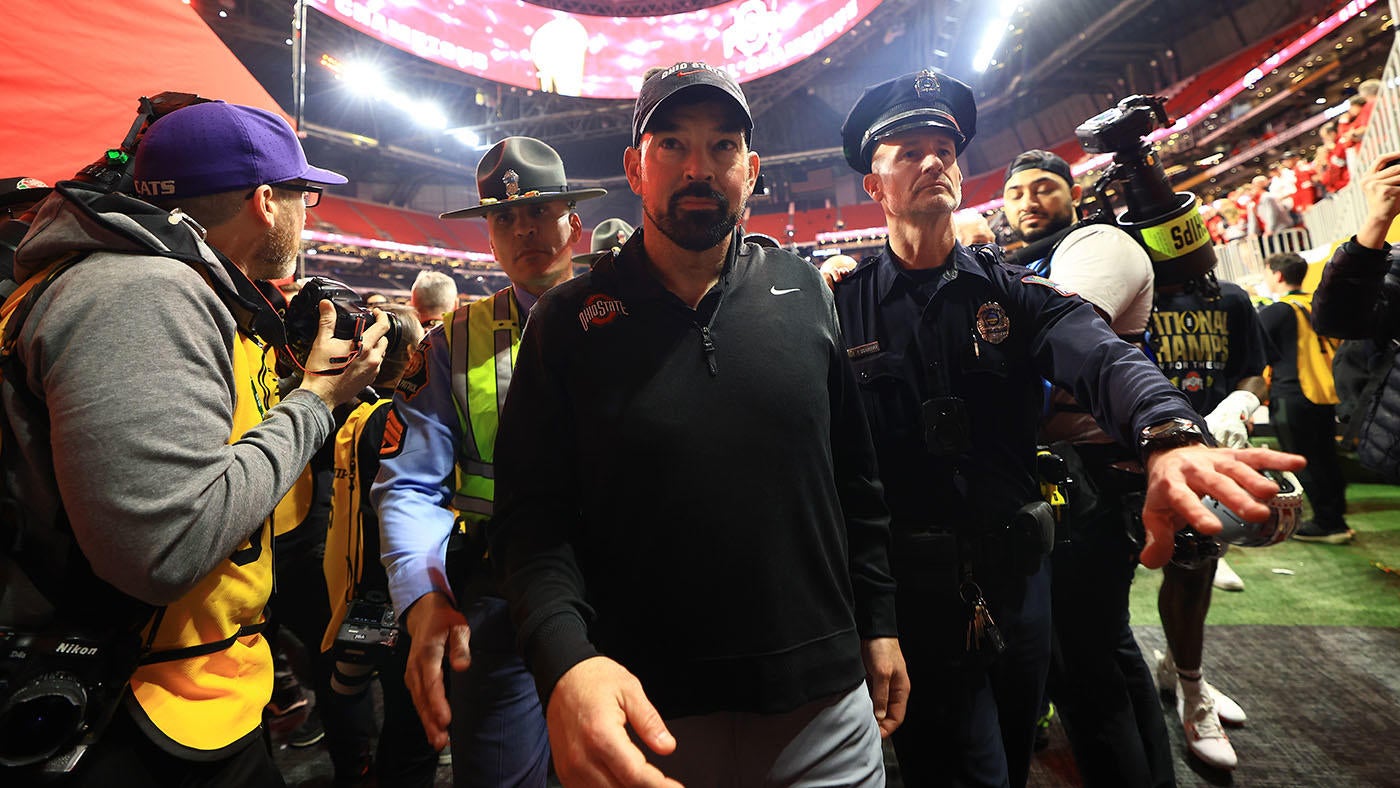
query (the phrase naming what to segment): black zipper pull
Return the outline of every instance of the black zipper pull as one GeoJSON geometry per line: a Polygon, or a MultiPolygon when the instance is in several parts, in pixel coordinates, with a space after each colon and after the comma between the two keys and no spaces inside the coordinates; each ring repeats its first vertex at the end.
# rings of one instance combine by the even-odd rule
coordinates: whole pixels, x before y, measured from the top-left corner
{"type": "Polygon", "coordinates": [[[717,363],[715,355],[716,347],[714,342],[708,325],[700,325],[699,328],[702,339],[702,349],[705,355],[706,360],[709,372],[711,376],[717,376],[717,363]]]}

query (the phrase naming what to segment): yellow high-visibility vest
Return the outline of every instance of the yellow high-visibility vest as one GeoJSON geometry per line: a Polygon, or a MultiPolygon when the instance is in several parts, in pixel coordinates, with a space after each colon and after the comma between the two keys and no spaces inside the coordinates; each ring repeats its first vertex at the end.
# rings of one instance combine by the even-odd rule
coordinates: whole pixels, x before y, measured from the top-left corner
{"type": "Polygon", "coordinates": [[[521,319],[511,286],[490,297],[444,315],[451,365],[451,389],[459,420],[460,434],[453,508],[467,521],[482,522],[492,517],[494,504],[494,451],[500,416],[514,368],[521,335],[521,319]]]}

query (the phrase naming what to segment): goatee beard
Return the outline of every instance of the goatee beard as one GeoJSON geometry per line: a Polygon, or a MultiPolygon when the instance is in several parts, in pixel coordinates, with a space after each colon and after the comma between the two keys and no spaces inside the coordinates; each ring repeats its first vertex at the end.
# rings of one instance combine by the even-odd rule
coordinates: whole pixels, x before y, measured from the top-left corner
{"type": "Polygon", "coordinates": [[[1073,217],[1061,217],[1053,220],[1042,229],[1029,232],[1018,231],[1024,241],[1028,243],[1032,243],[1046,237],[1070,227],[1074,222],[1073,217]]]}
{"type": "Polygon", "coordinates": [[[648,215],[661,232],[683,249],[697,252],[712,249],[730,236],[738,224],[743,206],[732,212],[728,198],[708,183],[696,182],[673,194],[663,216],[648,215]],[[678,203],[685,198],[707,199],[716,202],[716,208],[708,210],[681,210],[678,203]]]}

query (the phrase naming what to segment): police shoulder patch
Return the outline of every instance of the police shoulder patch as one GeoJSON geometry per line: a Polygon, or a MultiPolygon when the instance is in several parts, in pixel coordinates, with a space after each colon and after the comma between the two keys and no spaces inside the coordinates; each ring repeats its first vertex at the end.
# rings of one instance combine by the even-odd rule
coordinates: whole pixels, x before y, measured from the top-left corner
{"type": "Polygon", "coordinates": [[[396,408],[391,403],[388,408],[379,454],[381,458],[395,457],[403,451],[403,440],[405,428],[396,408]]]}
{"type": "Polygon", "coordinates": [[[428,348],[428,339],[426,338],[410,351],[405,370],[397,385],[396,390],[406,400],[410,400],[415,396],[428,384],[428,366],[426,359],[428,348]]]}
{"type": "Polygon", "coordinates": [[[1065,289],[1051,280],[1039,275],[1029,275],[1021,279],[1022,283],[1042,286],[1052,290],[1062,296],[1073,296],[1077,293],[1065,289]]]}

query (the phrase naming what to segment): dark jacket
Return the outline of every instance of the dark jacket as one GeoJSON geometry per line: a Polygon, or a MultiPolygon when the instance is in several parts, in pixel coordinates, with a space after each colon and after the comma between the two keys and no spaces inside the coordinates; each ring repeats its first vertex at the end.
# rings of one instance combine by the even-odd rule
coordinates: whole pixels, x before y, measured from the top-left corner
{"type": "Polygon", "coordinates": [[[601,651],[634,672],[664,717],[723,711],[781,712],[854,687],[863,680],[860,639],[895,635],[893,586],[888,569],[888,525],[868,430],[841,341],[830,293],[813,267],[786,252],[733,241],[719,282],[693,311],[651,276],[639,230],[616,258],[605,258],[586,274],[548,292],[534,308],[524,335],[498,436],[496,517],[489,528],[493,556],[502,565],[523,651],[546,700],[557,679],[576,663],[601,651]]]}
{"type": "Polygon", "coordinates": [[[1319,334],[1346,339],[1400,339],[1400,260],[1390,260],[1391,247],[1388,243],[1382,250],[1369,249],[1357,243],[1354,237],[1338,248],[1324,269],[1321,281],[1313,297],[1313,324],[1319,334]]]}

